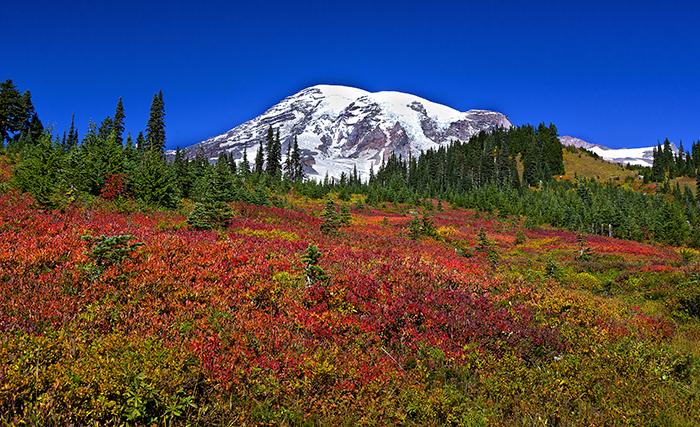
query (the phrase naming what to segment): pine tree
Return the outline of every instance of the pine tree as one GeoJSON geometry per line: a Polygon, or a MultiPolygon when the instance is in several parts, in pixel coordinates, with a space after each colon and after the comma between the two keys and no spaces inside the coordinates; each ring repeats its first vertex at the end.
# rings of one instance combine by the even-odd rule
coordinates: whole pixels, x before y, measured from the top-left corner
{"type": "Polygon", "coordinates": [[[324,284],[328,282],[329,277],[319,265],[321,254],[317,246],[309,244],[301,260],[304,265],[304,271],[307,286],[311,286],[315,284],[324,284]]]}
{"type": "Polygon", "coordinates": [[[24,117],[26,113],[22,104],[22,96],[12,80],[6,80],[0,84],[0,148],[2,148],[6,142],[9,143],[15,134],[21,131],[25,119],[24,117]]]}
{"type": "Polygon", "coordinates": [[[97,137],[101,140],[106,140],[112,133],[114,129],[114,122],[112,118],[108,116],[103,120],[98,128],[97,133],[97,137]]]}
{"type": "Polygon", "coordinates": [[[194,229],[214,229],[225,228],[228,224],[233,216],[233,212],[227,204],[228,201],[232,200],[233,181],[233,177],[225,154],[221,154],[218,159],[214,168],[208,175],[203,197],[195,205],[195,207],[188,218],[188,222],[194,229]]]}
{"type": "Polygon", "coordinates": [[[271,125],[268,130],[267,139],[267,160],[265,168],[267,174],[271,177],[276,178],[281,176],[281,145],[279,131],[277,132],[276,137],[271,125]]]}
{"type": "Polygon", "coordinates": [[[192,185],[192,175],[189,167],[189,163],[185,156],[183,151],[177,146],[173,164],[173,169],[180,195],[185,198],[189,198],[192,185]]]}
{"type": "Polygon", "coordinates": [[[134,189],[137,197],[148,205],[167,208],[174,208],[178,205],[179,197],[176,181],[171,169],[162,157],[161,153],[156,149],[152,150],[147,150],[144,154],[134,176],[134,189]]]}
{"type": "Polygon", "coordinates": [[[136,151],[133,140],[130,133],[127,134],[126,142],[124,148],[124,152],[127,159],[132,159],[135,154],[136,151]]]}
{"type": "Polygon", "coordinates": [[[261,175],[264,170],[264,165],[265,161],[264,157],[263,144],[261,140],[255,159],[255,168],[254,172],[259,175],[260,173],[261,175]]]}
{"type": "Polygon", "coordinates": [[[295,135],[294,139],[291,154],[291,161],[292,175],[291,179],[297,182],[302,181],[304,177],[303,166],[301,160],[298,143],[297,137],[295,135]]]}
{"type": "Polygon", "coordinates": [[[283,165],[284,175],[285,179],[292,181],[294,181],[293,175],[293,171],[291,153],[292,144],[288,144],[286,157],[284,161],[284,167],[283,165]]]}
{"type": "Polygon", "coordinates": [[[326,203],[325,207],[321,215],[323,219],[320,229],[322,233],[327,234],[335,234],[339,229],[341,224],[335,204],[330,198],[326,203]]]}
{"type": "Polygon", "coordinates": [[[35,145],[27,146],[23,153],[21,161],[14,171],[14,182],[22,191],[29,192],[33,196],[37,204],[43,207],[52,208],[58,207],[62,202],[65,185],[63,172],[65,168],[65,155],[62,148],[52,142],[51,134],[45,133],[35,145]]]}
{"type": "Polygon", "coordinates": [[[250,173],[250,165],[247,156],[247,151],[248,147],[246,142],[244,146],[243,153],[242,161],[240,167],[240,172],[243,177],[247,177],[250,173]]]}
{"type": "Polygon", "coordinates": [[[341,225],[345,226],[349,226],[351,223],[352,217],[348,207],[346,206],[342,206],[340,212],[340,214],[338,218],[341,225]]]}
{"type": "Polygon", "coordinates": [[[135,146],[138,152],[143,152],[146,150],[146,142],[142,132],[140,131],[137,136],[135,143],[135,146]]]}
{"type": "Polygon", "coordinates": [[[211,195],[214,200],[227,202],[233,200],[234,182],[234,176],[231,171],[225,154],[222,153],[219,157],[213,171],[211,186],[211,195]]]}
{"type": "Polygon", "coordinates": [[[233,217],[233,212],[225,202],[220,201],[216,201],[210,198],[207,198],[203,201],[196,203],[194,208],[188,217],[188,223],[192,228],[201,230],[220,229],[227,227],[233,217]]]}
{"type": "Polygon", "coordinates": [[[68,151],[74,147],[78,145],[78,132],[75,126],[75,116],[73,113],[70,126],[66,139],[66,143],[64,145],[64,151],[68,151]]]}
{"type": "Polygon", "coordinates": [[[22,120],[21,127],[19,134],[15,136],[17,141],[23,146],[37,143],[41,138],[44,132],[43,126],[36,113],[31,99],[31,95],[30,91],[25,91],[22,96],[20,103],[21,103],[22,114],[21,116],[22,120]]]}
{"type": "Polygon", "coordinates": [[[417,240],[421,237],[422,233],[422,223],[418,215],[414,215],[408,226],[409,232],[409,238],[413,240],[417,240]]]}
{"type": "Polygon", "coordinates": [[[76,157],[76,162],[72,164],[72,169],[70,173],[73,183],[79,190],[84,191],[96,196],[101,194],[102,189],[109,177],[124,173],[126,160],[124,152],[121,145],[117,145],[115,132],[111,131],[105,136],[106,128],[110,128],[109,121],[104,121],[102,132],[98,131],[92,121],[88,126],[88,131],[82,144],[77,148],[76,157]]]}
{"type": "Polygon", "coordinates": [[[146,128],[146,135],[145,150],[154,150],[162,155],[164,151],[166,139],[165,128],[165,115],[163,95],[162,91],[159,91],[153,98],[150,110],[150,113],[146,128]]]}
{"type": "Polygon", "coordinates": [[[113,130],[115,133],[116,139],[116,143],[120,146],[122,146],[124,141],[123,136],[125,130],[125,126],[124,121],[126,116],[125,115],[122,100],[120,96],[117,103],[115,113],[113,120],[113,130]]]}

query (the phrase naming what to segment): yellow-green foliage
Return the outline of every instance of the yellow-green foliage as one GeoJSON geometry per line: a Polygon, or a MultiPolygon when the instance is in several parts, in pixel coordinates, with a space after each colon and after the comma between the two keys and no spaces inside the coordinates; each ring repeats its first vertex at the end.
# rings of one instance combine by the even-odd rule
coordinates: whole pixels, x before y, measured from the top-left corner
{"type": "Polygon", "coordinates": [[[597,159],[584,152],[573,153],[568,150],[564,150],[563,155],[564,165],[567,178],[572,179],[575,177],[584,178],[591,178],[606,182],[609,181],[624,183],[625,179],[629,177],[634,178],[638,174],[634,171],[626,169],[621,165],[605,161],[601,159],[597,159]]]}
{"type": "Polygon", "coordinates": [[[140,424],[165,424],[191,413],[198,402],[201,372],[195,360],[189,356],[164,348],[154,340],[119,334],[107,334],[93,339],[82,336],[74,336],[63,332],[43,336],[7,335],[0,342],[0,358],[6,361],[0,374],[2,381],[0,388],[0,416],[11,413],[16,420],[32,420],[37,425],[84,425],[91,423],[120,425],[125,423],[140,424]]]}
{"type": "Polygon", "coordinates": [[[299,237],[296,233],[280,230],[272,229],[274,230],[255,230],[247,228],[244,228],[236,230],[237,233],[253,237],[261,238],[270,240],[275,239],[290,241],[298,241],[299,237]]]}
{"type": "Polygon", "coordinates": [[[569,277],[570,283],[575,286],[582,289],[590,290],[594,290],[598,289],[601,285],[601,281],[597,278],[591,274],[587,272],[583,272],[579,273],[572,273],[569,277]]]}

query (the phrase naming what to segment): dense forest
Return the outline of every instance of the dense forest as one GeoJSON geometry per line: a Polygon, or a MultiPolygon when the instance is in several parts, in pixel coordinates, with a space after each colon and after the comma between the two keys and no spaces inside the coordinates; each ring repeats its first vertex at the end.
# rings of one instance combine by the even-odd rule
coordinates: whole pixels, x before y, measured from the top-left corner
{"type": "Polygon", "coordinates": [[[646,194],[589,180],[562,181],[555,179],[565,173],[560,141],[555,125],[521,126],[479,134],[465,142],[456,141],[449,145],[408,159],[391,156],[363,182],[357,172],[318,182],[305,178],[297,142],[289,143],[284,156],[280,133],[271,127],[251,163],[245,156],[238,161],[223,153],[213,165],[202,154],[188,160],[179,149],[171,162],[166,160],[165,104],[162,91],[154,95],[148,121],[134,140],[130,134],[124,135],[126,114],[121,99],[117,101],[114,114],[98,124],[90,123],[86,134],[80,138],[74,121],[61,136],[43,127],[28,92],[21,93],[10,80],[0,86],[0,133],[4,150],[16,163],[13,182],[20,190],[31,193],[40,206],[57,209],[73,202],[98,197],[120,201],[133,200],[145,207],[171,209],[177,207],[183,198],[195,201],[190,223],[198,228],[218,228],[231,218],[226,202],[239,201],[262,205],[278,203],[275,195],[292,191],[315,198],[323,198],[333,191],[347,201],[352,193],[365,195],[365,203],[374,206],[387,202],[420,205],[425,199],[441,199],[458,206],[494,212],[504,215],[523,215],[529,226],[548,224],[577,231],[630,239],[700,246],[698,197],[688,188],[669,188],[668,179],[681,175],[696,176],[700,157],[700,143],[693,144],[692,151],[674,154],[668,139],[654,151],[654,165],[643,179],[667,183],[656,194],[646,194]]]}

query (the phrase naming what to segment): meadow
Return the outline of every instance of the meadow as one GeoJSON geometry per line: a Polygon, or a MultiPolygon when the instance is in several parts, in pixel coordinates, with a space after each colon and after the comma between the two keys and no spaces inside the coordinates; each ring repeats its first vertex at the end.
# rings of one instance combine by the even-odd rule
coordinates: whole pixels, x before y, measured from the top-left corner
{"type": "Polygon", "coordinates": [[[34,208],[32,198],[9,190],[0,197],[0,421],[13,425],[157,424],[366,425],[406,424],[467,425],[697,425],[700,421],[698,363],[700,355],[700,268],[695,251],[541,228],[526,229],[522,218],[504,217],[446,206],[418,213],[402,205],[386,205],[377,209],[350,202],[351,222],[334,233],[321,233],[323,203],[290,194],[275,207],[233,203],[235,217],[224,231],[196,231],[188,228],[184,211],[130,211],[129,204],[101,201],[54,211],[34,208]],[[414,217],[424,222],[419,234],[410,233],[414,217]],[[318,249],[309,258],[309,245],[318,249]]]}

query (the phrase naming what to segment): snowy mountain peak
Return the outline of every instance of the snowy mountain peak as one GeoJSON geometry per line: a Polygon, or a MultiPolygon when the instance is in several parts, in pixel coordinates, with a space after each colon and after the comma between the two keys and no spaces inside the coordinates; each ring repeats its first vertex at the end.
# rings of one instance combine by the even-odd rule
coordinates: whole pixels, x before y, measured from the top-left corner
{"type": "MultiPolygon", "coordinates": [[[[591,143],[582,139],[570,136],[561,136],[560,140],[563,145],[583,148],[596,154],[606,161],[616,163],[643,166],[652,166],[653,162],[653,151],[656,146],[633,148],[623,148],[615,149],[600,145],[591,143]]],[[[674,153],[678,153],[678,148],[674,145],[670,146],[674,153]]]]}
{"type": "Polygon", "coordinates": [[[343,172],[349,173],[355,165],[359,173],[366,178],[371,168],[375,169],[393,153],[403,156],[417,155],[422,151],[448,144],[452,140],[466,140],[481,131],[488,131],[498,127],[511,127],[510,121],[501,113],[484,110],[471,110],[464,112],[410,94],[392,91],[370,92],[357,88],[335,85],[314,85],[284,99],[257,117],[231,129],[227,132],[186,148],[186,156],[193,157],[199,152],[214,160],[222,152],[231,153],[240,160],[246,147],[248,159],[253,160],[258,144],[264,141],[269,125],[280,132],[284,152],[297,136],[306,173],[310,176],[322,177],[326,174],[336,178],[343,172]]]}

